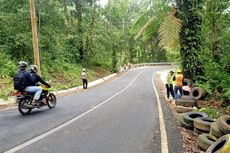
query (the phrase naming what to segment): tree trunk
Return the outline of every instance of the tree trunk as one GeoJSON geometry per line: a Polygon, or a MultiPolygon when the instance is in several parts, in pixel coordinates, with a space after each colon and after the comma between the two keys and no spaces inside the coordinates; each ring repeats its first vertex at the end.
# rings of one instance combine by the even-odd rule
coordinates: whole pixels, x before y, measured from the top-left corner
{"type": "Polygon", "coordinates": [[[92,38],[94,26],[95,21],[96,5],[93,5],[93,3],[89,4],[93,7],[93,11],[91,13],[91,18],[87,32],[86,36],[85,49],[85,55],[86,53],[84,60],[89,62],[92,56],[94,56],[93,47],[93,40],[92,38]]]}
{"type": "Polygon", "coordinates": [[[113,43],[112,54],[112,68],[113,72],[116,72],[117,71],[116,67],[117,65],[117,61],[116,48],[114,44],[113,43]]]}
{"type": "Polygon", "coordinates": [[[134,48],[134,38],[132,37],[130,37],[129,42],[129,62],[132,63],[133,63],[133,62],[134,54],[133,56],[134,48]]]}
{"type": "Polygon", "coordinates": [[[83,40],[83,32],[82,19],[83,21],[82,12],[82,2],[84,1],[80,0],[75,0],[76,15],[78,20],[78,27],[77,29],[79,37],[80,41],[79,39],[79,46],[80,44],[79,49],[80,60],[83,61],[84,59],[84,55],[83,40]]]}
{"type": "Polygon", "coordinates": [[[193,79],[195,79],[197,75],[199,75],[203,74],[203,69],[201,61],[199,58],[199,54],[201,53],[202,49],[202,38],[201,29],[202,19],[198,13],[196,12],[202,12],[203,8],[203,0],[198,1],[194,0],[177,0],[177,17],[181,19],[183,22],[182,30],[180,36],[180,40],[181,48],[180,52],[182,61],[182,67],[186,78],[187,77],[193,79]]]}
{"type": "Polygon", "coordinates": [[[212,33],[211,31],[211,50],[213,58],[217,61],[219,61],[219,53],[217,43],[218,45],[217,40],[217,32],[216,17],[216,3],[215,1],[211,1],[211,27],[212,25],[211,29],[212,33]]]}
{"type": "Polygon", "coordinates": [[[67,5],[68,7],[67,2],[67,0],[64,0],[64,11],[66,18],[67,23],[72,22],[70,21],[69,20],[69,16],[67,10],[67,5]]]}

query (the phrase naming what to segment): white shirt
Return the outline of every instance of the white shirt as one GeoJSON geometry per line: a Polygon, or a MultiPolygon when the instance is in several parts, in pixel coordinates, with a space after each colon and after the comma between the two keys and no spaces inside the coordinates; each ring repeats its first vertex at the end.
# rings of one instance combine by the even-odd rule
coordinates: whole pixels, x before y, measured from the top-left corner
{"type": "Polygon", "coordinates": [[[82,79],[87,79],[87,75],[86,72],[82,72],[81,75],[82,75],[82,79]]]}

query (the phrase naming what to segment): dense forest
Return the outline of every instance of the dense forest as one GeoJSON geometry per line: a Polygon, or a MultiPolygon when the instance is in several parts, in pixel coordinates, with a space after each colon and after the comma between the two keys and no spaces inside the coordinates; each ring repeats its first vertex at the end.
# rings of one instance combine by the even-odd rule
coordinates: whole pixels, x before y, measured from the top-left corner
{"type": "MultiPolygon", "coordinates": [[[[102,5],[101,1],[97,0],[35,0],[36,6],[37,23],[42,76],[46,79],[52,79],[56,89],[66,88],[80,84],[80,75],[82,67],[86,67],[91,77],[99,75],[96,70],[105,71],[104,73],[114,72],[118,71],[119,67],[127,63],[137,63],[163,61],[171,61],[180,65],[186,77],[195,81],[198,86],[202,86],[208,93],[210,97],[214,97],[223,101],[229,101],[230,97],[230,48],[229,44],[230,40],[230,4],[229,0],[108,0],[106,4],[102,5]]],[[[23,60],[31,64],[33,63],[33,51],[29,0],[0,0],[0,74],[1,88],[7,90],[1,90],[0,97],[4,97],[13,91],[12,84],[12,77],[17,70],[17,62],[23,60]]]]}

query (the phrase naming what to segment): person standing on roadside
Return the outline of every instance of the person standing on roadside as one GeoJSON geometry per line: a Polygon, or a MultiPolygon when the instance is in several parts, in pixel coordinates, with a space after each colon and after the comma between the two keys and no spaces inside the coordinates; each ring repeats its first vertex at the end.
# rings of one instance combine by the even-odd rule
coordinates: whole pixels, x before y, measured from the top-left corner
{"type": "Polygon", "coordinates": [[[87,89],[88,83],[86,71],[85,67],[84,69],[83,67],[81,75],[82,77],[83,85],[83,89],[87,89]]]}
{"type": "Polygon", "coordinates": [[[175,100],[179,99],[179,97],[177,93],[178,93],[178,89],[180,93],[180,96],[184,96],[184,93],[182,88],[183,84],[183,81],[184,77],[181,70],[177,70],[176,74],[173,78],[174,84],[174,94],[175,100]]]}
{"type": "Polygon", "coordinates": [[[174,72],[172,71],[171,70],[167,76],[166,90],[167,94],[167,99],[169,99],[170,95],[171,92],[171,95],[173,98],[174,99],[173,82],[174,72]]]}

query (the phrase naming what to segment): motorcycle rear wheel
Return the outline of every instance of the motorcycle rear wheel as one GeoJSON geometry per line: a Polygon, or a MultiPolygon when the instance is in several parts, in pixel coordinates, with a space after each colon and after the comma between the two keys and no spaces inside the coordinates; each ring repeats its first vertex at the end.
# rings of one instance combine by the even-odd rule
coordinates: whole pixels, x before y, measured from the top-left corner
{"type": "Polygon", "coordinates": [[[18,105],[18,109],[19,111],[22,115],[26,115],[30,113],[32,109],[25,106],[29,104],[29,101],[25,99],[21,99],[23,100],[19,101],[18,105]]]}
{"type": "Polygon", "coordinates": [[[56,105],[56,96],[52,93],[50,93],[47,98],[47,104],[50,109],[54,108],[56,105]]]}

